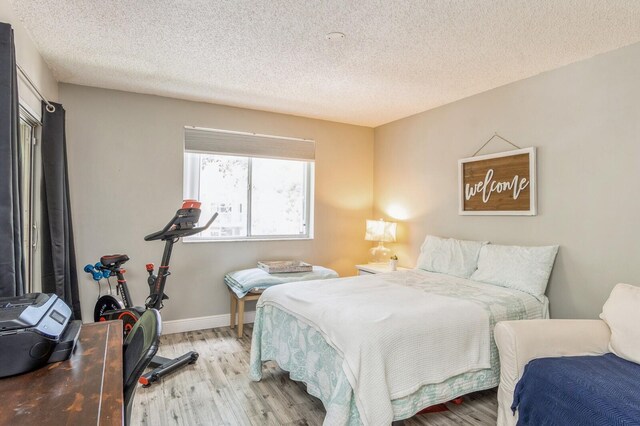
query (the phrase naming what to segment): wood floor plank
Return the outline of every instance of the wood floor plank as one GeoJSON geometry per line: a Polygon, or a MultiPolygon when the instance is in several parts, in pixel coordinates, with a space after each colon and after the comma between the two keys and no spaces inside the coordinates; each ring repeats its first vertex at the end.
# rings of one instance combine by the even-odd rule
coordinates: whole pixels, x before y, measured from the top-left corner
{"type": "MultiPolygon", "coordinates": [[[[247,323],[243,332],[244,337],[238,340],[234,330],[226,327],[163,336],[159,353],[167,357],[175,357],[194,349],[201,355],[197,362],[182,369],[148,388],[140,388],[136,392],[131,425],[167,426],[218,425],[243,426],[281,425],[296,426],[321,426],[325,415],[324,408],[320,400],[306,393],[306,385],[290,380],[287,372],[283,371],[273,362],[266,362],[263,367],[263,379],[259,382],[252,382],[248,377],[249,359],[252,325],[247,323]]],[[[463,405],[447,404],[450,411],[418,415],[405,421],[405,426],[442,426],[446,425],[475,426],[495,425],[497,408],[496,390],[488,390],[465,396],[463,405]]]]}
{"type": "Polygon", "coordinates": [[[458,405],[450,403],[446,405],[454,414],[472,424],[490,424],[495,421],[496,414],[498,409],[496,392],[495,388],[487,391],[478,392],[465,397],[466,403],[458,405]]]}

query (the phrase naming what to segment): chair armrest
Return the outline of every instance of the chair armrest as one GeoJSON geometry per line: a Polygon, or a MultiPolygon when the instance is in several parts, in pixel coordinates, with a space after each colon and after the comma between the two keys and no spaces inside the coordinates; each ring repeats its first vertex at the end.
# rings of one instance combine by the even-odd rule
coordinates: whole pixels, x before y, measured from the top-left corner
{"type": "Polygon", "coordinates": [[[494,331],[495,340],[499,351],[500,363],[500,385],[498,391],[498,426],[515,425],[517,421],[517,415],[513,416],[511,410],[514,389],[521,376],[525,366],[530,360],[537,358],[588,355],[600,355],[609,352],[608,348],[610,337],[610,329],[602,320],[555,320],[543,319],[539,320],[505,321],[497,324],[494,331]]]}

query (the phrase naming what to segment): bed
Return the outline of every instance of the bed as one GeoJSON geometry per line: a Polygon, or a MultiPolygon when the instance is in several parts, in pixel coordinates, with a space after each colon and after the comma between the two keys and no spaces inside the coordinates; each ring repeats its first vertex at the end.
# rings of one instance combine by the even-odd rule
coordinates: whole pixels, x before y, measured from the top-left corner
{"type": "Polygon", "coordinates": [[[496,387],[499,382],[499,357],[493,338],[493,328],[497,321],[548,318],[548,300],[543,295],[536,297],[524,291],[483,283],[445,274],[415,269],[380,274],[300,283],[282,285],[265,290],[257,305],[251,348],[250,378],[257,381],[261,379],[263,361],[274,361],[295,380],[306,383],[308,393],[320,399],[326,410],[325,425],[388,425],[393,421],[409,418],[424,408],[473,392],[496,387]]]}

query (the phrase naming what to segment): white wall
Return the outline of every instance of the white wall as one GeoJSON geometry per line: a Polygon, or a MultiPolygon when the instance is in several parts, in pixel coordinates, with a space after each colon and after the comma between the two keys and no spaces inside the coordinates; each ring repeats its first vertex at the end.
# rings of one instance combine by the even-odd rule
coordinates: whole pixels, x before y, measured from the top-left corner
{"type": "MultiPolygon", "coordinates": [[[[399,252],[400,264],[414,265],[420,245],[426,234],[492,241],[496,243],[531,245],[557,244],[561,246],[547,294],[550,299],[552,317],[596,317],[613,286],[619,282],[640,283],[640,43],[586,60],[379,127],[375,129],[374,209],[382,215],[401,218],[399,252]],[[534,146],[538,148],[538,180],[539,214],[534,217],[478,217],[458,215],[457,160],[471,155],[496,132],[522,147],[534,146]]],[[[508,150],[508,145],[494,144],[482,153],[508,150]]]]}
{"type": "MultiPolygon", "coordinates": [[[[363,238],[365,220],[371,217],[373,196],[373,129],[279,114],[116,91],[60,84],[60,96],[67,112],[67,135],[71,197],[78,265],[96,262],[102,254],[125,252],[133,259],[126,265],[134,301],[141,305],[148,294],[144,265],[149,262],[159,262],[163,247],[161,242],[144,242],[143,236],[161,228],[181,206],[184,126],[190,125],[314,139],[316,143],[315,190],[315,239],[308,241],[178,243],[175,248],[166,292],[171,298],[163,311],[163,320],[173,320],[229,313],[228,293],[223,283],[224,273],[253,266],[261,259],[296,258],[333,268],[343,275],[355,275],[354,265],[366,261],[369,245],[363,238]]],[[[98,289],[89,276],[80,271],[80,287],[84,320],[90,320],[98,289]]]]}

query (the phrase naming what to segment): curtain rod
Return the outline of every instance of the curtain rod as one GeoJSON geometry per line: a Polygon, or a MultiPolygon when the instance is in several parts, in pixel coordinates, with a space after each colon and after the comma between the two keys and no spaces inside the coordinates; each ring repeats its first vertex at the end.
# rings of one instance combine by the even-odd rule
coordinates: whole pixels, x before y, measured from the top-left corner
{"type": "Polygon", "coordinates": [[[56,109],[54,105],[49,102],[42,94],[38,88],[28,75],[20,65],[16,63],[17,68],[23,78],[36,93],[39,97],[46,105],[46,110],[51,113],[55,112],[56,109]]]}

